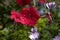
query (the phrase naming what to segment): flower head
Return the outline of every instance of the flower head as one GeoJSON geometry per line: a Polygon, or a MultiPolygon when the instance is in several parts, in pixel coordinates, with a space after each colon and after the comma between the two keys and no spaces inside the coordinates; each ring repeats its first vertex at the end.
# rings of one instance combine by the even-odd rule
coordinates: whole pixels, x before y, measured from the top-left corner
{"type": "Polygon", "coordinates": [[[56,7],[56,3],[54,2],[48,2],[50,3],[46,3],[46,5],[48,9],[51,8],[55,8],[56,7]]]}
{"type": "Polygon", "coordinates": [[[32,6],[31,6],[27,8],[23,8],[21,12],[20,13],[21,19],[21,23],[24,24],[31,26],[34,26],[39,18],[40,18],[40,15],[36,8],[32,6]]]}
{"type": "Polygon", "coordinates": [[[23,6],[31,3],[31,0],[16,0],[16,3],[20,5],[21,6],[23,6]]]}
{"type": "Polygon", "coordinates": [[[55,36],[56,37],[52,39],[54,40],[60,40],[60,36],[55,36]]]}
{"type": "Polygon", "coordinates": [[[37,31],[37,28],[32,28],[31,31],[32,31],[29,37],[31,40],[38,40],[39,34],[37,31]]]}
{"type": "Polygon", "coordinates": [[[14,10],[11,11],[11,18],[15,20],[15,22],[22,22],[20,23],[25,24],[30,26],[34,26],[39,18],[40,18],[40,14],[39,13],[35,7],[31,6],[32,7],[25,8],[24,7],[20,13],[19,13],[14,10]]]}

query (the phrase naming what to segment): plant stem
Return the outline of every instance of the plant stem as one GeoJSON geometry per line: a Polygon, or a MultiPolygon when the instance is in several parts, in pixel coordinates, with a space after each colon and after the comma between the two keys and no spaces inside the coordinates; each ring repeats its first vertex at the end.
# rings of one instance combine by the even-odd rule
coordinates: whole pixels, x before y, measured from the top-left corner
{"type": "Polygon", "coordinates": [[[34,6],[36,6],[36,0],[33,0],[34,6]]]}

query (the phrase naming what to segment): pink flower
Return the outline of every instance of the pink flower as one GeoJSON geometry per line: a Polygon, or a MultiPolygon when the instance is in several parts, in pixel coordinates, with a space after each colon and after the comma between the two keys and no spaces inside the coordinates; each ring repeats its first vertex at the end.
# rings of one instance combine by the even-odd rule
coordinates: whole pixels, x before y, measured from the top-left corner
{"type": "Polygon", "coordinates": [[[52,23],[52,14],[50,12],[46,12],[48,13],[45,13],[47,18],[48,18],[50,23],[52,23]]]}
{"type": "Polygon", "coordinates": [[[21,6],[23,6],[31,3],[31,0],[16,0],[16,3],[20,5],[21,6]]]}
{"type": "Polygon", "coordinates": [[[39,0],[41,4],[42,3],[46,3],[46,0],[39,0]]]}
{"type": "Polygon", "coordinates": [[[31,6],[32,7],[25,8],[24,7],[20,13],[21,23],[24,24],[31,26],[34,26],[39,18],[40,18],[40,15],[35,7],[31,6]]]}
{"type": "Polygon", "coordinates": [[[20,14],[14,10],[11,11],[11,16],[9,16],[13,19],[14,19],[15,22],[20,22],[20,14]]]}

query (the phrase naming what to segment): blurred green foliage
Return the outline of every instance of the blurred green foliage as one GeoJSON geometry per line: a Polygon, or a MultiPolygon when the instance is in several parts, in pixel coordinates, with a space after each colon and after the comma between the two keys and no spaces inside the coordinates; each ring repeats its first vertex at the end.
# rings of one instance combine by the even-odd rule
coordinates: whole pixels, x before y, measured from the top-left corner
{"type": "MultiPolygon", "coordinates": [[[[10,19],[10,11],[13,9],[20,11],[23,7],[16,4],[15,1],[16,0],[0,0],[0,40],[30,40],[28,36],[29,36],[28,32],[30,31],[31,27],[29,27],[29,26],[18,23],[14,22],[14,20],[10,19]]],[[[47,0],[48,2],[53,1],[55,1],[57,4],[58,5],[56,9],[50,9],[50,10],[53,15],[53,23],[51,24],[50,25],[47,18],[41,18],[38,20],[36,25],[34,26],[38,28],[38,31],[40,34],[39,40],[52,40],[54,36],[59,35],[60,35],[60,17],[58,17],[58,12],[60,12],[60,1],[58,0],[47,0]]],[[[24,7],[25,7],[25,6],[24,5],[24,7]]]]}

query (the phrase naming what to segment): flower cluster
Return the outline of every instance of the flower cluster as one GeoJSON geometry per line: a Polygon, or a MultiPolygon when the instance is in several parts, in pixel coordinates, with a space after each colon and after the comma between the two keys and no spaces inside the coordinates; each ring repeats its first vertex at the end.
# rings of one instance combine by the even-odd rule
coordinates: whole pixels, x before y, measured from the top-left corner
{"type": "Polygon", "coordinates": [[[19,13],[15,11],[11,11],[11,18],[12,18],[17,22],[22,22],[20,23],[25,24],[30,26],[34,26],[39,18],[40,18],[40,15],[36,8],[33,6],[29,6],[31,7],[24,8],[22,9],[20,13],[19,13]]]}
{"type": "MultiPolygon", "coordinates": [[[[41,14],[44,13],[43,9],[44,10],[43,6],[44,7],[43,5],[39,11],[36,9],[36,7],[32,6],[28,6],[30,7],[21,8],[23,9],[19,12],[17,12],[14,10],[11,11],[11,18],[15,20],[15,22],[19,22],[23,24],[29,25],[30,26],[34,26],[39,18],[40,18],[40,15],[41,14]],[[39,15],[38,13],[41,12],[40,13],[39,15]]],[[[46,3],[46,0],[40,0],[38,1],[42,4],[46,4],[46,6],[48,9],[49,10],[51,8],[55,8],[56,7],[56,3],[54,2],[52,2],[46,3]]],[[[31,0],[16,0],[16,3],[20,5],[21,6],[23,6],[31,3],[31,0]]],[[[46,17],[48,18],[50,23],[52,23],[52,14],[50,12],[46,12],[48,13],[45,13],[46,17]]]]}
{"type": "MultiPolygon", "coordinates": [[[[41,10],[40,8],[39,12],[38,11],[34,6],[30,6],[26,8],[24,8],[20,11],[21,12],[11,11],[11,18],[15,20],[17,22],[21,22],[19,23],[25,24],[30,26],[34,26],[39,18],[41,17],[39,16],[45,12],[43,10],[45,9],[42,7],[45,7],[41,5],[41,10]],[[38,13],[40,12],[40,14],[38,13]]],[[[53,8],[57,7],[56,6],[56,4],[57,3],[53,2],[46,3],[46,0],[36,0],[39,2],[44,5],[45,4],[48,9],[53,8]]],[[[27,5],[28,3],[28,5],[31,4],[32,0],[16,0],[16,3],[21,6],[27,5]]],[[[47,18],[48,18],[51,23],[52,21],[52,16],[50,12],[46,12],[48,13],[45,13],[47,18]]]]}
{"type": "MultiPolygon", "coordinates": [[[[37,7],[31,6],[28,7],[22,8],[23,9],[19,12],[18,12],[14,10],[11,11],[11,16],[9,16],[13,19],[14,19],[15,22],[17,22],[30,26],[34,26],[39,18],[41,17],[39,16],[44,13],[43,9],[44,11],[44,6],[41,6],[41,9],[39,11],[35,8],[37,7]],[[40,11],[40,14],[39,13],[40,11]]],[[[31,40],[38,40],[39,36],[39,34],[37,30],[37,28],[34,27],[33,29],[32,27],[29,37],[31,40]]],[[[55,2],[46,3],[46,0],[40,0],[38,1],[42,4],[40,5],[45,4],[49,11],[50,8],[55,8],[56,6],[55,2]]],[[[16,0],[16,3],[21,6],[23,6],[31,3],[31,0],[16,0]]],[[[46,12],[45,14],[45,18],[46,16],[48,18],[50,23],[52,23],[52,14],[50,12],[46,12]]],[[[60,36],[57,36],[52,40],[60,40],[59,37],[60,39],[60,36]]]]}

